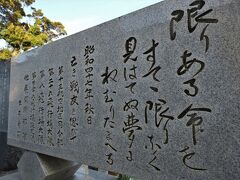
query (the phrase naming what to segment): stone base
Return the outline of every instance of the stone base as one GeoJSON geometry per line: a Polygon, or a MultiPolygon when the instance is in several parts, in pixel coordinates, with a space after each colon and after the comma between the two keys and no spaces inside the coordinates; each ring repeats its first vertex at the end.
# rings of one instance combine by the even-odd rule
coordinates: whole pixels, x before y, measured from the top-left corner
{"type": "MultiPolygon", "coordinates": [[[[106,172],[92,170],[87,168],[87,166],[83,165],[75,174],[73,177],[69,177],[63,180],[116,180],[117,178],[113,176],[106,174],[106,172]]],[[[21,178],[19,172],[13,172],[13,173],[6,175],[2,177],[0,177],[0,180],[24,180],[22,179],[21,178]]],[[[56,180],[58,180],[57,178],[56,180]]]]}
{"type": "MultiPolygon", "coordinates": [[[[22,154],[22,150],[18,148],[7,145],[7,132],[1,132],[0,130],[0,173],[1,175],[1,171],[9,171],[17,169],[17,164],[22,154]]],[[[0,92],[1,94],[1,90],[0,92]]]]}
{"type": "Polygon", "coordinates": [[[80,165],[76,163],[69,161],[49,156],[26,151],[28,152],[24,152],[24,153],[18,164],[18,171],[23,180],[64,180],[74,175],[77,170],[79,169],[80,165]]]}

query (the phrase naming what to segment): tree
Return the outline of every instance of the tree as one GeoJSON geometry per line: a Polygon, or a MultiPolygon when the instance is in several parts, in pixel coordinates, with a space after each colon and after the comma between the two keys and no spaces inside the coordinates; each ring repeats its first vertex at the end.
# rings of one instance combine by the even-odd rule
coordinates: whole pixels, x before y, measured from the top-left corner
{"type": "Polygon", "coordinates": [[[32,48],[40,46],[59,37],[59,36],[66,35],[66,31],[64,30],[64,26],[59,22],[53,22],[46,17],[44,15],[40,9],[37,9],[31,6],[36,0],[0,0],[0,39],[5,40],[7,44],[7,48],[0,48],[0,59],[5,60],[3,59],[8,59],[32,48]],[[26,13],[26,8],[30,8],[30,12],[26,13]]]}

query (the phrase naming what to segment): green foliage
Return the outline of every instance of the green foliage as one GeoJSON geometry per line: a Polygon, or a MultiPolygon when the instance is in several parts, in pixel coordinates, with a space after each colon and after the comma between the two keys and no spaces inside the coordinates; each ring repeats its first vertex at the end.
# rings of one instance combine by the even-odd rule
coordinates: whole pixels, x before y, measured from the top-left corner
{"type": "Polygon", "coordinates": [[[3,48],[5,49],[0,50],[0,60],[10,59],[12,57],[12,53],[9,49],[3,48]]]}
{"type": "Polygon", "coordinates": [[[7,44],[7,48],[0,49],[0,59],[8,59],[32,48],[40,46],[62,35],[66,35],[66,31],[64,30],[64,26],[59,22],[52,22],[49,18],[45,17],[42,11],[31,6],[36,0],[0,0],[0,39],[5,40],[7,44]],[[26,14],[25,9],[30,7],[31,11],[29,14],[26,14]]]}

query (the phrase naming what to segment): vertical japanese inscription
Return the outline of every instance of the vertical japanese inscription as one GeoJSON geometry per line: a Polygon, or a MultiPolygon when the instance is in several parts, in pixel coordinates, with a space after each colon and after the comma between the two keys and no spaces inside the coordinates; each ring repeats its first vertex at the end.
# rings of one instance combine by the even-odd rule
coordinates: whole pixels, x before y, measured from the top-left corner
{"type": "MultiPolygon", "coordinates": [[[[195,31],[199,24],[205,24],[200,35],[200,41],[205,40],[205,53],[207,53],[209,49],[210,45],[210,39],[206,32],[210,24],[214,24],[218,23],[218,19],[209,17],[213,10],[214,9],[210,9],[200,13],[200,12],[205,5],[205,0],[194,0],[189,6],[187,10],[187,28],[190,34],[195,31]]],[[[194,57],[192,57],[192,52],[186,49],[181,57],[182,61],[182,65],[177,69],[177,75],[180,76],[184,75],[188,70],[195,73],[188,78],[183,84],[190,88],[185,89],[184,93],[191,98],[193,98],[197,96],[199,92],[199,88],[197,85],[196,77],[203,71],[205,67],[205,63],[201,60],[194,57]]],[[[205,107],[194,107],[194,104],[190,104],[178,115],[178,119],[188,119],[186,126],[191,127],[192,137],[192,143],[195,147],[198,143],[197,138],[197,134],[204,132],[202,125],[203,121],[203,117],[198,113],[210,113],[212,109],[205,107]]],[[[208,169],[205,168],[193,166],[187,161],[190,161],[196,153],[190,150],[191,149],[190,145],[185,145],[184,148],[179,151],[181,153],[185,153],[182,159],[185,166],[193,170],[198,170],[203,171],[208,169]]],[[[174,26],[182,20],[184,16],[185,12],[182,10],[176,10],[171,13],[172,17],[170,24],[170,38],[173,42],[176,38],[177,33],[174,29],[174,26]]]]}
{"type": "Polygon", "coordinates": [[[34,131],[34,122],[35,116],[36,116],[38,123],[37,121],[36,127],[38,127],[37,139],[37,143],[41,144],[45,144],[45,136],[44,132],[46,120],[45,116],[46,112],[46,105],[45,107],[47,97],[44,91],[46,85],[45,82],[46,82],[45,71],[41,70],[40,73],[36,72],[32,73],[33,77],[32,86],[32,95],[31,99],[32,99],[31,105],[32,109],[32,116],[30,116],[31,130],[31,132],[33,140],[35,139],[33,129],[34,131]],[[37,109],[37,115],[38,113],[39,115],[38,117],[36,114],[36,112],[37,109]],[[35,107],[37,107],[37,108],[36,110],[35,111],[35,107]],[[37,79],[39,81],[36,81],[36,77],[37,79]],[[37,105],[34,104],[37,102],[37,105]]]}
{"type": "Polygon", "coordinates": [[[23,92],[24,96],[18,100],[17,127],[17,138],[21,139],[21,140],[42,145],[53,146],[63,146],[64,144],[64,104],[64,94],[63,75],[64,66],[60,66],[56,68],[50,68],[32,72],[28,74],[24,75],[24,85],[23,92]]]}
{"type": "Polygon", "coordinates": [[[70,61],[71,67],[71,73],[72,75],[71,80],[69,85],[70,91],[70,117],[69,121],[70,125],[70,139],[68,139],[72,142],[74,142],[77,140],[77,136],[78,130],[79,121],[77,118],[77,108],[79,104],[79,98],[78,100],[79,92],[79,84],[76,73],[77,72],[76,69],[78,64],[77,59],[75,56],[72,56],[71,63],[70,61]]]}
{"type": "Polygon", "coordinates": [[[54,146],[53,135],[53,130],[54,112],[54,104],[53,99],[54,101],[53,91],[54,93],[53,88],[54,84],[52,76],[53,76],[53,69],[51,68],[47,70],[47,72],[44,70],[41,71],[41,76],[44,77],[46,73],[48,76],[48,83],[46,88],[47,88],[48,95],[47,100],[47,144],[50,146],[54,146]]]}
{"type": "Polygon", "coordinates": [[[93,72],[94,68],[93,67],[94,63],[94,59],[93,54],[95,50],[95,49],[94,45],[89,45],[85,47],[85,52],[84,56],[85,60],[85,96],[84,98],[86,102],[85,105],[85,115],[87,124],[91,125],[93,123],[93,119],[95,114],[95,108],[92,101],[94,96],[93,87],[93,76],[94,76],[93,72]]]}
{"type": "Polygon", "coordinates": [[[27,130],[26,132],[28,121],[28,114],[27,116],[29,106],[28,105],[29,101],[29,97],[31,88],[29,84],[30,84],[30,78],[29,74],[25,74],[23,78],[24,82],[23,87],[23,98],[19,99],[18,104],[18,110],[17,127],[17,138],[24,141],[27,141],[27,130]]]}
{"type": "MultiPolygon", "coordinates": [[[[56,76],[54,77],[58,77],[57,80],[57,115],[57,139],[56,143],[58,147],[64,146],[64,141],[65,135],[66,135],[64,131],[65,127],[64,114],[64,97],[65,99],[64,92],[64,68],[63,66],[59,66],[55,73],[56,73],[56,76]]],[[[52,69],[52,71],[52,76],[54,73],[52,69]]]]}
{"type": "MultiPolygon", "coordinates": [[[[37,121],[38,129],[38,135],[37,140],[38,144],[45,144],[45,126],[45,110],[46,112],[45,105],[45,100],[46,96],[43,90],[44,88],[44,83],[43,85],[44,80],[43,77],[39,77],[37,78],[40,78],[40,86],[38,88],[37,98],[38,100],[38,123],[37,121]]],[[[35,86],[35,82],[34,82],[37,75],[39,76],[39,74],[36,73],[38,72],[34,72],[32,73],[33,83],[33,89],[35,86]]],[[[34,89],[33,94],[35,91],[34,89]]]]}
{"type": "Polygon", "coordinates": [[[161,83],[159,79],[161,66],[160,65],[156,65],[157,59],[159,60],[160,59],[156,57],[156,51],[157,53],[159,43],[155,41],[157,40],[152,39],[152,43],[151,47],[146,50],[143,54],[143,55],[147,55],[146,59],[151,65],[148,71],[144,76],[143,74],[143,78],[147,78],[149,75],[151,78],[151,80],[149,80],[149,87],[152,91],[153,93],[153,97],[149,96],[149,98],[146,102],[145,105],[145,109],[144,116],[145,122],[148,126],[148,127],[154,124],[156,128],[162,129],[163,130],[158,133],[162,135],[163,139],[161,144],[161,139],[152,133],[147,135],[147,142],[149,142],[145,144],[145,148],[150,154],[150,158],[148,162],[147,166],[154,169],[154,170],[159,171],[161,170],[159,163],[158,164],[160,154],[165,145],[167,145],[169,141],[169,136],[168,123],[173,120],[174,120],[174,117],[168,113],[169,107],[166,107],[167,101],[164,99],[159,97],[160,95],[159,88],[158,88],[160,84],[161,83]],[[158,98],[158,101],[154,100],[154,96],[158,98]],[[154,117],[154,120],[151,119],[151,117],[154,117]]]}
{"type": "Polygon", "coordinates": [[[112,90],[110,91],[106,86],[106,91],[103,93],[104,97],[104,101],[108,109],[108,113],[107,114],[105,118],[104,116],[104,125],[105,135],[105,145],[107,148],[107,153],[105,154],[106,158],[106,162],[110,165],[113,165],[114,161],[114,155],[117,151],[117,148],[113,141],[113,136],[115,125],[115,108],[113,102],[114,104],[114,96],[116,96],[116,91],[112,90]]]}
{"type": "Polygon", "coordinates": [[[105,156],[106,158],[106,163],[111,166],[114,164],[114,157],[116,153],[118,150],[116,143],[114,143],[114,137],[113,139],[114,132],[115,126],[116,128],[115,115],[115,107],[114,105],[117,94],[114,84],[118,82],[116,78],[117,78],[118,73],[118,69],[114,69],[110,67],[107,65],[104,69],[103,73],[101,75],[102,80],[102,84],[104,88],[105,89],[103,93],[104,101],[104,105],[105,105],[107,109],[107,113],[105,117],[104,118],[103,125],[105,133],[105,144],[104,144],[107,149],[105,156]]]}
{"type": "Polygon", "coordinates": [[[150,119],[151,121],[153,120],[148,118],[150,117],[154,117],[153,124],[154,124],[156,128],[162,129],[160,133],[158,134],[162,134],[162,140],[156,137],[155,138],[153,134],[151,134],[147,136],[149,143],[145,145],[145,149],[151,151],[151,155],[152,157],[148,163],[148,165],[149,165],[155,169],[155,170],[160,171],[160,167],[157,165],[155,161],[157,160],[160,153],[163,149],[169,142],[169,135],[168,124],[175,119],[168,111],[169,111],[166,100],[162,99],[158,99],[156,102],[148,101],[146,102],[145,111],[145,123],[147,124],[151,124],[149,123],[150,119]]]}
{"type": "MultiPolygon", "coordinates": [[[[195,0],[190,4],[186,14],[187,14],[187,28],[189,32],[189,33],[193,33],[199,25],[200,24],[204,24],[204,27],[200,35],[200,41],[206,40],[205,41],[205,52],[207,52],[209,48],[209,43],[210,43],[208,35],[206,34],[207,28],[208,28],[210,24],[214,24],[218,23],[218,19],[209,17],[210,15],[213,11],[213,9],[209,9],[206,11],[199,13],[200,9],[201,11],[205,5],[205,0],[195,0]]],[[[184,11],[180,9],[181,10],[176,10],[171,13],[172,17],[171,21],[170,22],[170,38],[172,41],[176,39],[177,33],[174,28],[183,18],[185,13],[184,11]]]]}
{"type": "MultiPolygon", "coordinates": [[[[138,117],[136,117],[136,113],[138,112],[138,107],[139,103],[137,99],[134,99],[126,97],[125,102],[123,106],[123,111],[126,112],[127,116],[125,118],[123,129],[123,133],[127,135],[129,143],[127,149],[128,154],[125,158],[129,161],[133,161],[134,157],[134,154],[132,150],[133,142],[134,144],[136,132],[142,130],[142,128],[139,124],[139,120],[140,121],[138,117]]],[[[135,89],[137,85],[137,69],[136,62],[138,58],[135,51],[137,46],[137,40],[135,37],[131,37],[126,40],[125,45],[125,54],[123,55],[124,61],[123,59],[124,67],[124,76],[125,84],[126,84],[125,88],[130,96],[135,93],[135,89]]]]}

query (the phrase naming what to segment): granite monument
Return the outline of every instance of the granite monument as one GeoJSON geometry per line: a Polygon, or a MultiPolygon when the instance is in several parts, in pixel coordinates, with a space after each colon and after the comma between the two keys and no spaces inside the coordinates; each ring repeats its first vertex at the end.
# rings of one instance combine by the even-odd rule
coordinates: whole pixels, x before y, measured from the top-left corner
{"type": "Polygon", "coordinates": [[[240,0],[167,0],[162,2],[102,24],[25,53],[12,61],[11,69],[8,144],[52,156],[69,160],[132,176],[138,179],[155,179],[168,180],[177,179],[198,180],[202,179],[209,180],[237,180],[240,176],[240,133],[239,129],[240,109],[240,0]]]}

